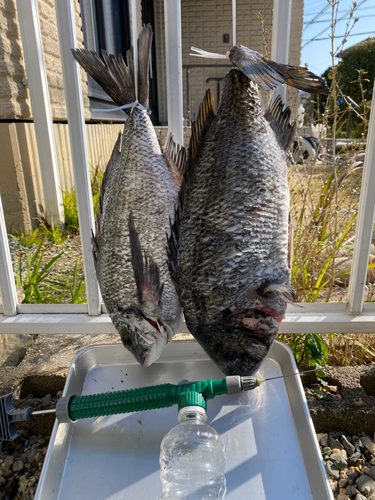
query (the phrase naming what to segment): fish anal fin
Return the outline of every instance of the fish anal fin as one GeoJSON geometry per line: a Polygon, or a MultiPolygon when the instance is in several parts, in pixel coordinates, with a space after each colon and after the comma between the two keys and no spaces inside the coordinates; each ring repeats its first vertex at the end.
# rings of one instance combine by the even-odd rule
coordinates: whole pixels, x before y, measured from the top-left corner
{"type": "Polygon", "coordinates": [[[283,103],[281,97],[277,96],[271,104],[265,114],[265,117],[274,132],[279,143],[282,149],[286,152],[291,146],[296,129],[296,123],[291,124],[290,122],[291,112],[289,107],[286,107],[283,111],[283,103]]]}
{"type": "Polygon", "coordinates": [[[164,285],[160,283],[160,272],[158,266],[151,257],[147,256],[142,250],[138,234],[136,230],[133,216],[130,212],[128,225],[129,227],[129,233],[131,253],[131,260],[133,269],[134,277],[136,283],[139,301],[152,309],[156,308],[160,302],[164,285]]]}
{"type": "Polygon", "coordinates": [[[176,173],[181,184],[183,178],[185,174],[187,163],[187,158],[186,151],[184,147],[179,145],[174,141],[172,133],[169,133],[166,140],[163,152],[163,155],[167,161],[174,173],[176,173]]]}
{"type": "Polygon", "coordinates": [[[103,212],[104,198],[107,185],[112,174],[113,169],[116,164],[121,152],[121,141],[122,135],[120,131],[119,133],[109,161],[107,165],[106,169],[103,175],[100,191],[98,203],[98,210],[96,215],[95,224],[95,233],[91,230],[92,238],[92,249],[94,256],[95,267],[98,259],[99,247],[99,239],[101,224],[101,220],[103,212]]]}

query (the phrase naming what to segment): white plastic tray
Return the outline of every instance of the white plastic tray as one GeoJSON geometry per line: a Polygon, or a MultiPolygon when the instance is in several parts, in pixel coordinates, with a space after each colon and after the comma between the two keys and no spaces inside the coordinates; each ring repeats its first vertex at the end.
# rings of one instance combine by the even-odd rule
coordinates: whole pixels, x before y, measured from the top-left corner
{"type": "MultiPolygon", "coordinates": [[[[208,422],[222,437],[226,447],[226,462],[227,500],[251,499],[262,500],[324,500],[333,498],[319,450],[300,379],[296,376],[263,383],[259,388],[239,396],[220,396],[208,402],[208,422]]],[[[162,438],[177,422],[177,406],[170,408],[81,420],[73,424],[55,424],[51,437],[35,500],[120,500],[158,500],[162,494],[159,473],[159,452],[162,438]]],[[[150,385],[223,378],[222,374],[196,342],[174,342],[169,344],[159,360],[149,368],[143,369],[121,345],[96,346],[83,350],[73,361],[63,395],[83,395],[134,388],[150,385]]],[[[264,378],[296,372],[293,355],[285,344],[276,340],[258,375],[264,378]]]]}

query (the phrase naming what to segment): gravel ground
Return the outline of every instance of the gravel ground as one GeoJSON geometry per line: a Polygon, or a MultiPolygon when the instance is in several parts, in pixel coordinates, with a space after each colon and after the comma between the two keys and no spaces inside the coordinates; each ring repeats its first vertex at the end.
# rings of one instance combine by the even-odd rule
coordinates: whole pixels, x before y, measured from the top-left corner
{"type": "MultiPolygon", "coordinates": [[[[0,441],[0,500],[9,500],[18,499],[33,500],[35,495],[43,464],[50,438],[50,433],[46,434],[34,434],[30,428],[30,424],[26,422],[17,424],[17,430],[20,436],[14,441],[0,441]]],[[[31,406],[37,410],[55,408],[57,400],[62,395],[61,391],[55,398],[48,394],[43,399],[34,398],[32,394],[28,395],[24,400],[19,400],[16,408],[24,408],[31,406]]]]}
{"type": "Polygon", "coordinates": [[[375,500],[375,444],[373,439],[364,433],[359,436],[348,436],[341,432],[332,432],[329,434],[322,433],[317,435],[329,480],[334,495],[337,500],[363,500],[368,499],[375,500]]]}

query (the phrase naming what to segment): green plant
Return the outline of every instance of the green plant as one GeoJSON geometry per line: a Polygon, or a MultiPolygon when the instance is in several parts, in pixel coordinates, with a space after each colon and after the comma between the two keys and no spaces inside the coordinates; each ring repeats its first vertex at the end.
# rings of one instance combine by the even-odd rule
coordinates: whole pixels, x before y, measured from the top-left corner
{"type": "Polygon", "coordinates": [[[47,238],[50,241],[57,244],[57,245],[61,245],[67,238],[67,234],[61,230],[59,226],[54,227],[53,218],[51,221],[51,225],[50,225],[45,221],[40,221],[39,229],[47,238]]]}
{"type": "Polygon", "coordinates": [[[70,194],[68,191],[62,191],[63,204],[65,219],[65,225],[66,229],[72,232],[79,232],[79,227],[78,212],[76,195],[75,188],[70,194]]]}
{"type": "MultiPolygon", "coordinates": [[[[282,334],[277,337],[286,343],[291,349],[295,357],[298,368],[309,366],[313,368],[318,368],[327,364],[328,360],[328,347],[320,334],[282,334]]],[[[317,371],[318,376],[324,376],[324,371],[317,371]]]]}
{"type": "MultiPolygon", "coordinates": [[[[77,201],[75,188],[70,192],[66,191],[62,191],[63,204],[65,219],[65,226],[67,230],[77,233],[79,232],[79,223],[77,201]]],[[[91,167],[91,188],[92,194],[94,215],[97,212],[100,194],[100,190],[104,172],[99,169],[99,162],[95,168],[91,167]]]]}
{"type": "Polygon", "coordinates": [[[38,227],[31,233],[18,233],[14,235],[15,234],[8,234],[8,236],[17,241],[22,245],[25,246],[32,247],[34,244],[39,245],[40,241],[41,241],[42,237],[40,234],[39,227],[38,227]]]}
{"type": "Polygon", "coordinates": [[[83,275],[78,281],[77,272],[77,263],[76,261],[73,273],[73,280],[71,284],[69,285],[70,297],[71,298],[70,302],[73,304],[82,304],[87,302],[86,298],[82,297],[85,291],[85,285],[83,275]]]}
{"type": "Polygon", "coordinates": [[[24,299],[22,303],[28,304],[33,303],[41,304],[46,303],[60,303],[63,290],[67,286],[63,282],[56,280],[52,280],[48,279],[53,265],[61,256],[63,251],[44,264],[42,262],[45,251],[42,247],[44,242],[44,236],[34,253],[26,253],[26,255],[19,255],[19,260],[16,281],[16,286],[22,288],[25,295],[24,299]],[[24,274],[22,268],[23,259],[26,263],[26,270],[24,274]],[[46,294],[51,291],[55,296],[46,294]]]}

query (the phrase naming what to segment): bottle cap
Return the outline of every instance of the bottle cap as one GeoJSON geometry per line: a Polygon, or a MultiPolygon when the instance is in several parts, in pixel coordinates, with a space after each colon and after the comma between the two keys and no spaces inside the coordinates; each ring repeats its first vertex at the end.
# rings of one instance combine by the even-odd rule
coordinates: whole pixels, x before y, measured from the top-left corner
{"type": "Polygon", "coordinates": [[[198,406],[202,408],[206,409],[206,403],[204,397],[198,392],[185,392],[180,395],[178,399],[178,409],[180,410],[183,408],[187,406],[198,406]]]}

